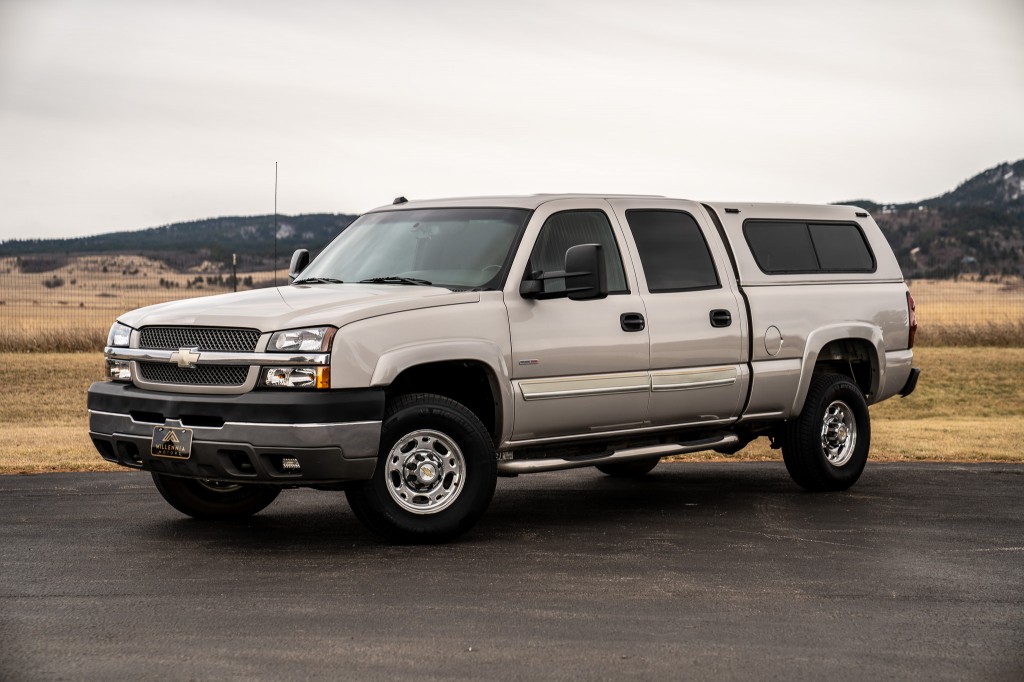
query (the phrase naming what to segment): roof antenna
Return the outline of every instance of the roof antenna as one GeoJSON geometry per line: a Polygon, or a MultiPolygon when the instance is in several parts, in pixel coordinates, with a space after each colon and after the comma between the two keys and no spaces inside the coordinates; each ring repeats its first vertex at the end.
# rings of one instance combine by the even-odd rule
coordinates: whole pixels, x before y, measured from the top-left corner
{"type": "Polygon", "coordinates": [[[407,198],[403,196],[398,196],[392,201],[393,205],[403,204],[408,202],[407,198]]]}
{"type": "Polygon", "coordinates": [[[274,221],[273,225],[274,229],[274,252],[273,259],[274,287],[278,286],[277,260],[278,258],[277,241],[278,227],[277,202],[278,182],[278,162],[275,160],[274,200],[274,221]]]}

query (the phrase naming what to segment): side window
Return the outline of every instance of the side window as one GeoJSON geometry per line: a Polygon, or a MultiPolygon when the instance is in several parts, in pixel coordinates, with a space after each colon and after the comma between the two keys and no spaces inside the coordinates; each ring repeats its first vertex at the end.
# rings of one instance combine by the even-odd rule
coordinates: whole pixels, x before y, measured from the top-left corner
{"type": "MultiPolygon", "coordinates": [[[[622,262],[609,220],[604,212],[599,210],[581,210],[556,213],[548,218],[542,228],[527,267],[528,272],[542,271],[547,272],[563,270],[565,262],[565,253],[571,246],[593,243],[600,244],[604,253],[608,288],[609,293],[623,293],[627,290],[622,262]]],[[[564,280],[549,280],[545,286],[548,291],[564,290],[564,280]]]]}
{"type": "Polygon", "coordinates": [[[766,273],[810,273],[819,271],[819,266],[806,224],[794,222],[762,222],[748,221],[744,226],[744,234],[759,267],[766,273]]]}
{"type": "Polygon", "coordinates": [[[628,210],[625,215],[636,243],[650,292],[657,293],[714,288],[718,288],[720,284],[708,246],[698,225],[692,216],[684,212],[652,210],[628,210]]]}
{"type": "Polygon", "coordinates": [[[815,223],[776,221],[759,221],[751,220],[744,223],[743,229],[746,240],[757,263],[763,272],[770,274],[842,272],[874,272],[875,260],[860,228],[854,223],[815,223]]]}
{"type": "Polygon", "coordinates": [[[823,271],[835,272],[872,272],[875,268],[875,262],[862,233],[854,224],[840,223],[836,224],[809,224],[809,231],[823,271]]]}

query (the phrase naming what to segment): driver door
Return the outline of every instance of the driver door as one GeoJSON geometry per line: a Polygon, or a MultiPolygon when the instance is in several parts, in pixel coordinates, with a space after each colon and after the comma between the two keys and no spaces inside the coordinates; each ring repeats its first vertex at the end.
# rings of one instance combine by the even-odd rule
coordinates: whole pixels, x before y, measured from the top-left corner
{"type": "MultiPolygon", "coordinates": [[[[641,427],[646,423],[650,390],[649,369],[649,342],[644,305],[638,292],[630,258],[623,252],[625,242],[609,205],[604,200],[571,200],[550,201],[537,209],[524,236],[523,246],[513,265],[504,292],[511,332],[515,415],[512,441],[539,441],[589,433],[602,433],[641,427]],[[598,300],[543,299],[524,298],[519,292],[520,282],[532,272],[563,270],[565,251],[573,245],[600,243],[605,257],[609,296],[598,300]]],[[[555,279],[545,282],[547,292],[565,284],[555,279]]]]}

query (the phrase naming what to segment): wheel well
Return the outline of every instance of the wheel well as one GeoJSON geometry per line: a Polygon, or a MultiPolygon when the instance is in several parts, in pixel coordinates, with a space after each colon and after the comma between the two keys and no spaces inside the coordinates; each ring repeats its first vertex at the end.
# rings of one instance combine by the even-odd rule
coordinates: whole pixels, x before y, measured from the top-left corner
{"type": "Polygon", "coordinates": [[[460,403],[473,412],[481,421],[495,442],[499,441],[502,425],[502,414],[497,381],[492,371],[483,363],[472,361],[445,361],[415,366],[403,370],[386,390],[387,399],[410,393],[431,393],[447,397],[460,403]]]}
{"type": "Polygon", "coordinates": [[[879,381],[879,367],[875,349],[868,341],[860,339],[843,339],[829,342],[820,350],[813,372],[814,374],[831,373],[842,374],[852,379],[866,396],[870,396],[877,388],[879,381]]]}

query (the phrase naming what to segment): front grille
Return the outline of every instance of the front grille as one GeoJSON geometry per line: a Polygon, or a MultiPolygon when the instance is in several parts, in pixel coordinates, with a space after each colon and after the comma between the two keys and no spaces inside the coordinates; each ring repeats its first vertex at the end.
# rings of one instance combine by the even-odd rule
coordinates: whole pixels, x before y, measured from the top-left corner
{"type": "Polygon", "coordinates": [[[148,362],[138,362],[140,375],[143,380],[156,383],[187,385],[220,386],[239,386],[245,383],[250,368],[244,366],[199,365],[193,369],[180,368],[176,365],[171,364],[148,362]]]}
{"type": "Polygon", "coordinates": [[[254,352],[261,333],[254,329],[207,327],[175,327],[151,326],[140,329],[140,347],[147,349],[176,350],[182,348],[198,347],[200,351],[254,352]]]}

